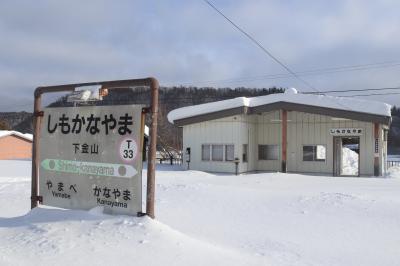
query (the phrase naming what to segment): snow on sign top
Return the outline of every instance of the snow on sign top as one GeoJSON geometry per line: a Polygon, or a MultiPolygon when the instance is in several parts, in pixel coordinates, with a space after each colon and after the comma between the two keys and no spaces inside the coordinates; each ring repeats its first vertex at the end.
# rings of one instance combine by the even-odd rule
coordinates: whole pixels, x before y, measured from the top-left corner
{"type": "Polygon", "coordinates": [[[168,120],[172,123],[176,120],[182,119],[229,109],[240,107],[253,107],[270,104],[278,102],[283,102],[307,105],[311,106],[329,108],[362,113],[391,117],[391,105],[382,102],[341,97],[337,97],[322,95],[304,94],[298,93],[297,89],[291,88],[282,93],[273,94],[262,96],[249,98],[243,97],[197,105],[175,109],[168,114],[168,120]]]}

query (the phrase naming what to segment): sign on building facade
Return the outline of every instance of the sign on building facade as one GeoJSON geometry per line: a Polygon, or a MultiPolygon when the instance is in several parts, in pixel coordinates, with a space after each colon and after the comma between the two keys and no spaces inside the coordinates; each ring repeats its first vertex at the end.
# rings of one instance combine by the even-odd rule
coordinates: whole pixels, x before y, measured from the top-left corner
{"type": "Polygon", "coordinates": [[[330,134],[334,136],[359,136],[363,135],[363,129],[361,128],[331,128],[330,130],[330,134]]]}
{"type": "Polygon", "coordinates": [[[56,108],[44,108],[40,137],[40,173],[39,190],[45,205],[74,209],[88,209],[98,206],[104,206],[105,212],[113,214],[126,214],[135,215],[142,210],[142,143],[143,139],[142,116],[142,105],[121,105],[119,106],[95,106],[56,108]]]}

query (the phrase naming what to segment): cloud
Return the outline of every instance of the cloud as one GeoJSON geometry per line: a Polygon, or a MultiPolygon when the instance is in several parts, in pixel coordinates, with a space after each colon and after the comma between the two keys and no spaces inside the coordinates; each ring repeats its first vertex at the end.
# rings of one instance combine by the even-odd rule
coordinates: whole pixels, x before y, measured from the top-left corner
{"type": "MultiPolygon", "coordinates": [[[[283,69],[203,2],[198,0],[180,1],[72,1],[40,1],[1,1],[0,6],[0,65],[0,111],[9,110],[5,103],[26,101],[26,109],[31,110],[29,99],[35,87],[40,85],[153,76],[158,77],[162,85],[179,85],[187,82],[202,86],[200,81],[219,80],[270,74],[285,73],[283,69]]],[[[362,64],[395,60],[400,60],[399,46],[400,42],[400,18],[397,13],[400,8],[400,1],[374,1],[370,0],[336,1],[220,1],[214,0],[214,4],[251,34],[279,59],[296,71],[336,66],[362,64]]],[[[320,90],[398,86],[398,67],[364,71],[303,77],[320,90]]],[[[208,83],[214,86],[293,86],[303,90],[310,90],[297,80],[290,78],[276,80],[260,79],[249,79],[245,81],[208,83]]],[[[379,97],[392,103],[398,102],[400,97],[379,97]]]]}

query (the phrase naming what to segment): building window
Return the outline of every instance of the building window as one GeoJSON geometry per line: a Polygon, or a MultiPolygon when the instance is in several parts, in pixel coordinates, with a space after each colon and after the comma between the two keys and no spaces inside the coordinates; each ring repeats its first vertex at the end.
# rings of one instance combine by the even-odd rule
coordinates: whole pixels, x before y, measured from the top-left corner
{"type": "Polygon", "coordinates": [[[326,159],[326,146],[324,145],[304,145],[303,148],[303,161],[317,161],[324,162],[326,159]]]}
{"type": "Polygon", "coordinates": [[[258,159],[261,160],[278,160],[278,145],[258,145],[258,159]]]}
{"type": "Polygon", "coordinates": [[[222,145],[224,144],[202,144],[202,151],[201,157],[202,161],[230,161],[234,161],[234,145],[232,144],[222,145]]]}
{"type": "Polygon", "coordinates": [[[233,161],[234,159],[234,145],[225,145],[225,160],[228,161],[233,161]]]}
{"type": "Polygon", "coordinates": [[[210,161],[210,154],[211,150],[210,149],[210,145],[208,144],[203,144],[202,147],[202,160],[205,161],[210,161]]]}
{"type": "Polygon", "coordinates": [[[247,162],[248,160],[248,144],[243,144],[243,148],[242,159],[243,162],[247,162]]]}
{"type": "Polygon", "coordinates": [[[212,161],[223,161],[223,145],[212,145],[212,161]]]}

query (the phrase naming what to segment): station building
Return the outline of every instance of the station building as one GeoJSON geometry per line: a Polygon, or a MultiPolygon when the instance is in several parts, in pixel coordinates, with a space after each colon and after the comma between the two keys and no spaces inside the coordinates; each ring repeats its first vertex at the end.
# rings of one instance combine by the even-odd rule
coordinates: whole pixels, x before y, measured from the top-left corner
{"type": "Polygon", "coordinates": [[[33,138],[31,134],[23,134],[16,131],[0,130],[0,160],[24,159],[31,159],[32,153],[32,144],[33,138]]]}
{"type": "Polygon", "coordinates": [[[386,171],[387,149],[387,135],[391,120],[391,106],[386,103],[349,98],[297,93],[296,89],[289,89],[282,93],[250,98],[243,97],[175,109],[168,114],[168,121],[183,128],[183,151],[185,155],[184,164],[186,168],[212,172],[237,173],[264,171],[323,174],[337,176],[380,176],[386,171]]]}

